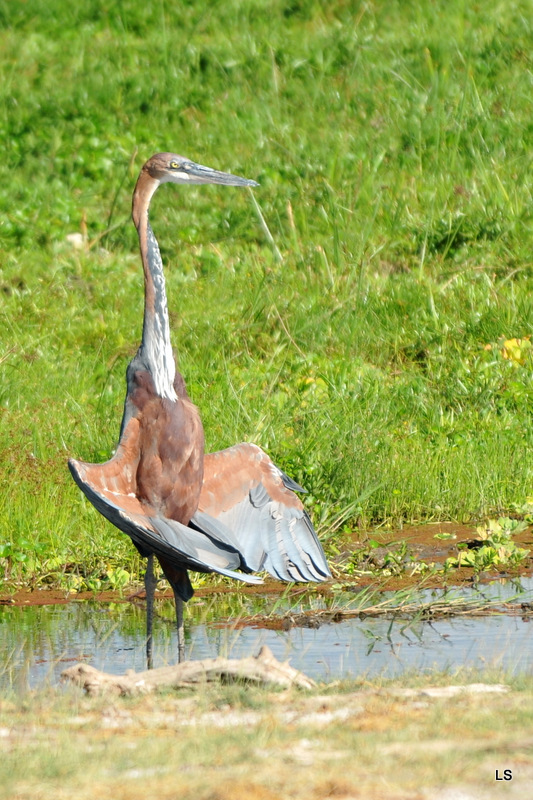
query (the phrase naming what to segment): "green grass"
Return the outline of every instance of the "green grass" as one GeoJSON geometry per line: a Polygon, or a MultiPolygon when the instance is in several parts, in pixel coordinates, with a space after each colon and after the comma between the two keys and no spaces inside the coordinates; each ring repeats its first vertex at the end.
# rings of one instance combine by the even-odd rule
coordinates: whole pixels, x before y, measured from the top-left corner
{"type": "Polygon", "coordinates": [[[153,202],[152,220],[165,260],[174,341],[189,389],[203,416],[209,450],[253,439],[310,491],[306,502],[323,536],[332,538],[359,525],[477,517],[523,504],[531,489],[532,411],[531,352],[520,362],[503,356],[502,341],[531,335],[533,327],[531,185],[533,126],[531,81],[533,25],[527,2],[294,2],[165,3],[29,0],[22,4],[3,0],[0,4],[0,532],[11,578],[50,574],[53,581],[72,568],[95,576],[118,564],[135,574],[140,566],[128,539],[112,529],[81,497],[65,469],[68,455],[96,461],[107,459],[117,441],[125,386],[123,373],[141,338],[142,278],[134,228],[129,219],[131,192],[139,167],[153,152],[172,149],[206,164],[259,180],[256,197],[282,259],[268,243],[248,192],[218,188],[162,189],[153,202]],[[87,231],[88,248],[75,251],[66,236],[87,231]]]}

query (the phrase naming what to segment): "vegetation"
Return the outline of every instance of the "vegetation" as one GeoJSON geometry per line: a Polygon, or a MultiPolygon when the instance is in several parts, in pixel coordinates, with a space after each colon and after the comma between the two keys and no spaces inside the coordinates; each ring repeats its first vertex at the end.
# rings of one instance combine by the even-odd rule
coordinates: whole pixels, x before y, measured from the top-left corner
{"type": "MultiPolygon", "coordinates": [[[[514,570],[529,565],[530,550],[517,545],[512,537],[526,529],[531,520],[528,512],[523,520],[506,518],[490,519],[476,528],[476,538],[454,543],[457,554],[444,559],[432,560],[430,548],[424,555],[414,551],[405,538],[385,543],[372,537],[351,552],[345,560],[339,559],[339,565],[345,573],[353,575],[371,575],[378,579],[401,575],[437,575],[448,576],[455,567],[470,567],[476,576],[481,572],[493,569],[504,570],[514,570]]],[[[457,539],[457,535],[451,532],[435,534],[434,539],[452,541],[457,539]]]]}
{"type": "MultiPolygon", "coordinates": [[[[0,701],[0,727],[4,756],[0,763],[0,798],[66,800],[74,796],[80,800],[134,800],[141,790],[146,798],[215,800],[268,800],[335,797],[418,798],[424,795],[498,798],[509,784],[495,782],[497,768],[502,781],[504,769],[511,769],[513,796],[527,796],[533,772],[530,743],[533,691],[531,678],[511,681],[503,688],[496,683],[505,676],[491,675],[485,693],[470,693],[466,687],[456,695],[431,696],[429,687],[442,684],[441,676],[410,677],[394,683],[361,681],[303,694],[292,691],[277,693],[238,686],[199,688],[199,692],[120,701],[87,699],[77,692],[52,693],[42,691],[31,698],[15,696],[0,701]]],[[[479,676],[463,672],[456,676],[456,683],[469,684],[479,676]]]]}
{"type": "Polygon", "coordinates": [[[487,527],[479,526],[477,530],[479,537],[479,541],[474,548],[466,546],[460,549],[457,558],[453,557],[446,561],[445,568],[464,565],[473,567],[475,571],[487,570],[495,566],[502,565],[512,567],[523,563],[530,551],[517,546],[512,539],[512,533],[526,527],[526,523],[500,517],[498,521],[490,520],[487,527]]]}
{"type": "Polygon", "coordinates": [[[141,339],[142,280],[134,228],[128,218],[132,186],[142,162],[154,152],[168,149],[260,181],[254,195],[274,243],[273,247],[248,192],[210,187],[161,190],[154,202],[153,221],[166,265],[173,334],[182,372],[203,416],[209,450],[244,440],[256,441],[309,492],[306,503],[328,548],[354,527],[440,519],[466,520],[522,506],[531,490],[533,385],[531,381],[533,309],[531,156],[533,139],[531,73],[533,22],[526,0],[489,3],[328,0],[232,0],[222,3],[67,2],[61,0],[0,1],[0,558],[8,580],[47,580],[69,586],[98,581],[118,586],[138,574],[140,564],[130,541],[106,523],[80,495],[65,467],[69,455],[95,462],[109,458],[117,439],[123,401],[125,367],[141,339]]]}

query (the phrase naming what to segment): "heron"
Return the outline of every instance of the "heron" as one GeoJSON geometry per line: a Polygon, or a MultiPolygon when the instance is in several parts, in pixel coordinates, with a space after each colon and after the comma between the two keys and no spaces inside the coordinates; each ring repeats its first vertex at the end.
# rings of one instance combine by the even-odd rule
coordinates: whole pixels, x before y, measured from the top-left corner
{"type": "Polygon", "coordinates": [[[305,490],[277,467],[260,447],[247,441],[207,455],[204,451],[204,431],[197,407],[190,400],[172,348],[164,273],[159,246],[149,222],[149,208],[154,193],[163,182],[187,185],[216,184],[239,187],[257,187],[257,182],[198,164],[174,153],[157,153],[142,166],[133,194],[132,216],[138,235],[144,278],[144,313],[141,345],[126,370],[126,395],[117,449],[111,459],[98,465],[70,458],[69,467],[74,480],[91,503],[111,523],[129,536],[143,558],[147,558],[144,581],[146,594],[146,655],[149,669],[152,665],[152,629],[156,583],[153,560],[155,555],[174,594],[178,640],[178,662],[185,658],[184,605],[194,594],[188,570],[225,575],[247,583],[263,583],[257,572],[265,571],[284,582],[322,582],[331,577],[324,552],[309,517],[297,493],[305,490]]]}

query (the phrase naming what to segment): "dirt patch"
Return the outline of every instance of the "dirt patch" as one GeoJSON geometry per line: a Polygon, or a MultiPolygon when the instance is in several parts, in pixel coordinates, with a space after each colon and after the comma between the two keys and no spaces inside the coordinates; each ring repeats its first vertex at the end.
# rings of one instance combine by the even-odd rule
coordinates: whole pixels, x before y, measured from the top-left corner
{"type": "MultiPolygon", "coordinates": [[[[416,526],[407,526],[400,530],[379,530],[365,533],[344,542],[342,553],[344,557],[368,547],[370,539],[381,544],[374,552],[376,557],[406,542],[407,552],[415,562],[439,565],[444,564],[447,558],[457,557],[460,544],[474,545],[480,543],[477,526],[460,524],[452,522],[440,522],[416,526]],[[435,538],[442,535],[454,537],[445,539],[435,538]]],[[[478,582],[490,581],[496,578],[506,578],[533,575],[533,527],[529,527],[513,536],[513,540],[517,546],[531,550],[530,557],[515,571],[492,569],[475,576],[473,569],[467,567],[455,568],[445,575],[437,574],[424,576],[423,581],[424,588],[458,587],[478,582]]],[[[421,577],[418,573],[411,574],[408,568],[404,574],[384,577],[381,581],[376,575],[358,575],[356,583],[358,588],[374,585],[376,589],[394,591],[420,585],[421,577]]]]}

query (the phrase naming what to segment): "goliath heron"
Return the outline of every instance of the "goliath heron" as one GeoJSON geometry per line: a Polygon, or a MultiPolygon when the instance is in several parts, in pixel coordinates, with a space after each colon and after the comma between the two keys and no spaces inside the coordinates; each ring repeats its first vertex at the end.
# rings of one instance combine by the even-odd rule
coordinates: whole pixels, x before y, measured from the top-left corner
{"type": "Polygon", "coordinates": [[[163,267],[159,247],[147,216],[152,196],[161,183],[257,186],[256,182],[211,169],[174,154],[160,153],[150,158],[142,168],[133,194],[132,215],[138,234],[144,274],[144,319],[141,345],[126,371],[127,390],[118,446],[114,457],[100,465],[70,459],[69,467],[75,481],[96,509],[118,528],[129,535],[142,556],[148,558],[145,579],[147,606],[147,661],[152,665],[152,626],[155,583],[152,558],[155,554],[174,592],[178,633],[178,661],[184,658],[183,603],[191,598],[194,592],[187,571],[214,572],[250,583],[263,582],[249,573],[265,570],[282,581],[323,581],[331,577],[324,553],[308,516],[295,492],[304,490],[276,466],[256,444],[242,443],[216,453],[204,454],[204,433],[198,410],[189,399],[184,380],[177,370],[171,343],[163,267]]]}

